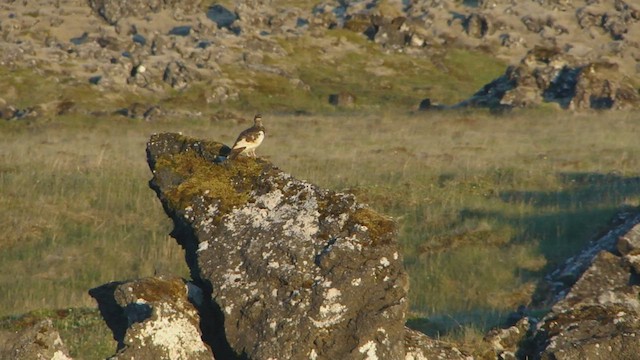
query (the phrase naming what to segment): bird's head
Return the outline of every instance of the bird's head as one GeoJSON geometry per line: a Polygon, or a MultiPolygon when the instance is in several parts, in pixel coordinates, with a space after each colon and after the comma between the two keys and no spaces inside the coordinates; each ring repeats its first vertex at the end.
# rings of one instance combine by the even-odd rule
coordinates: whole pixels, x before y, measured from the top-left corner
{"type": "Polygon", "coordinates": [[[254,124],[257,125],[262,125],[262,118],[261,114],[256,114],[254,117],[254,124]]]}

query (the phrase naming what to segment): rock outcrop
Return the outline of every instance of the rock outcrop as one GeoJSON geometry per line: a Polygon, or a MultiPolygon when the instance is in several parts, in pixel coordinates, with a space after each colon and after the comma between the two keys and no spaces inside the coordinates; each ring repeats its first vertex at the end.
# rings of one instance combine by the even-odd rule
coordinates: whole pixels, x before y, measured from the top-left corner
{"type": "Polygon", "coordinates": [[[640,285],[626,260],[609,252],[601,252],[590,267],[563,300],[554,305],[551,312],[541,321],[536,339],[540,342],[540,359],[634,359],[640,352],[640,343],[637,339],[640,335],[640,303],[638,299],[640,285]]]}
{"type": "Polygon", "coordinates": [[[264,160],[241,157],[231,161],[216,162],[228,149],[223,144],[194,140],[175,134],[154,135],[148,145],[148,159],[154,174],[151,184],[175,224],[174,236],[186,250],[193,276],[209,286],[207,297],[223,313],[225,337],[235,353],[252,359],[287,358],[399,359],[405,356],[404,329],[408,281],[396,243],[396,227],[393,221],[356,202],[352,195],[332,192],[293,178],[264,160]]]}
{"type": "Polygon", "coordinates": [[[625,214],[612,229],[577,255],[573,257],[546,278],[532,304],[535,308],[551,306],[551,310],[540,320],[521,312],[522,317],[511,326],[490,331],[485,337],[498,359],[567,359],[602,360],[635,359],[640,351],[640,300],[640,282],[636,268],[637,258],[640,251],[640,214],[625,214]]]}
{"type": "Polygon", "coordinates": [[[599,252],[589,267],[562,300],[558,301],[552,308],[551,312],[542,319],[534,338],[537,344],[540,359],[635,359],[640,352],[640,303],[639,299],[640,289],[640,280],[633,265],[639,249],[633,243],[637,242],[640,225],[636,225],[619,239],[616,246],[625,250],[617,254],[604,250],[599,252]]]}
{"type": "Polygon", "coordinates": [[[627,109],[637,107],[640,103],[640,95],[630,79],[625,77],[614,62],[586,62],[565,54],[557,48],[537,47],[527,53],[519,65],[508,68],[504,75],[485,86],[470,98],[453,107],[476,106],[495,108],[506,107],[511,108],[538,105],[544,102],[558,103],[564,109],[627,109]]]}

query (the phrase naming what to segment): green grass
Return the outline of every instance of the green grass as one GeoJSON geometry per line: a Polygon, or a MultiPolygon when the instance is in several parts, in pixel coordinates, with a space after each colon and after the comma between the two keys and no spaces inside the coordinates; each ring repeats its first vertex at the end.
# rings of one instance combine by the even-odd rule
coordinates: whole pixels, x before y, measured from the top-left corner
{"type": "Polygon", "coordinates": [[[0,293],[0,315],[8,314],[45,307],[51,308],[95,305],[86,291],[91,287],[113,280],[130,278],[170,270],[180,275],[187,275],[181,250],[167,235],[171,227],[153,193],[147,187],[145,179],[150,177],[145,162],[145,136],[126,136],[132,125],[102,122],[86,124],[79,128],[77,124],[65,125],[61,128],[56,124],[32,125],[2,124],[2,168],[0,172],[1,206],[7,210],[0,219],[0,224],[7,230],[0,243],[0,259],[3,269],[0,279],[4,291],[0,293]]]}
{"type": "Polygon", "coordinates": [[[276,38],[276,42],[286,52],[287,56],[269,55],[263,61],[265,65],[285,70],[288,75],[251,71],[241,64],[226,65],[221,67],[229,78],[242,82],[239,100],[228,105],[243,109],[271,109],[275,111],[299,111],[329,113],[335,110],[354,113],[353,109],[336,109],[328,103],[329,95],[347,91],[356,97],[356,111],[385,111],[396,112],[400,109],[416,109],[422,99],[429,97],[433,102],[452,105],[470,96],[484,85],[504,72],[505,65],[486,54],[456,49],[444,55],[433,56],[409,56],[395,51],[387,52],[361,34],[341,29],[327,30],[325,38],[318,38],[307,35],[295,38],[276,38]],[[295,86],[289,81],[289,77],[301,80],[310,90],[304,90],[295,86]]]}
{"type": "MultiPolygon", "coordinates": [[[[634,155],[640,150],[634,134],[638,134],[638,115],[631,113],[571,115],[541,111],[515,112],[500,117],[465,111],[394,116],[341,114],[301,117],[263,114],[270,134],[258,153],[294,175],[331,189],[351,191],[378,211],[395,217],[401,226],[400,243],[411,282],[410,299],[412,323],[427,333],[464,338],[494,325],[520,304],[528,303],[537,281],[549,270],[577,251],[602,229],[617,211],[638,206],[640,199],[639,161],[634,155]]],[[[61,119],[45,122],[0,124],[0,204],[5,210],[0,217],[0,226],[6,229],[0,244],[0,316],[38,309],[96,306],[86,290],[107,282],[162,273],[188,275],[181,248],[167,235],[172,228],[153,192],[146,187],[150,176],[145,160],[144,145],[152,132],[176,131],[229,143],[247,123],[210,122],[197,119],[172,119],[164,122],[144,123],[108,117],[88,119],[61,119]]]]}

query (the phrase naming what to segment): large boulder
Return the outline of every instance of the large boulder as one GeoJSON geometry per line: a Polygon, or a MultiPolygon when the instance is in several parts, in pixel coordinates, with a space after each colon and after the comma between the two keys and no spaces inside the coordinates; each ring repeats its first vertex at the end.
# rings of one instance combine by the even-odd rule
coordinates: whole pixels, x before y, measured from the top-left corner
{"type": "Polygon", "coordinates": [[[353,195],[325,190],[292,177],[265,160],[239,157],[232,161],[224,158],[229,148],[220,143],[202,141],[175,134],[153,135],[147,146],[148,160],[154,176],[150,183],[175,225],[173,235],[185,249],[192,276],[207,285],[205,296],[224,318],[223,330],[228,344],[236,355],[252,359],[278,358],[283,359],[405,359],[405,320],[408,280],[397,245],[395,222],[356,202],[353,195]]]}

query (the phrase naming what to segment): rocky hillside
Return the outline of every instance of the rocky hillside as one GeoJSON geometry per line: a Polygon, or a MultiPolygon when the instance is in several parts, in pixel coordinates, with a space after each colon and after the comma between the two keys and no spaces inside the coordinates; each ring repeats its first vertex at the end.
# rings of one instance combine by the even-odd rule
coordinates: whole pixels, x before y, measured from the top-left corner
{"type": "MultiPolygon", "coordinates": [[[[279,108],[291,110],[310,108],[289,98],[304,96],[309,101],[351,107],[374,92],[391,103],[403,92],[415,99],[406,109],[417,108],[423,98],[421,109],[433,108],[436,103],[450,103],[452,97],[432,90],[436,84],[425,82],[440,73],[448,77],[465,71],[472,76],[482,73],[473,68],[473,62],[454,65],[445,54],[458,49],[496,58],[509,66],[503,76],[490,83],[457,106],[519,107],[554,101],[564,108],[622,108],[638,106],[637,62],[640,55],[640,8],[631,2],[620,0],[584,1],[452,1],[418,0],[294,2],[273,0],[213,3],[199,1],[140,0],[124,2],[117,0],[31,0],[0,3],[0,66],[8,76],[30,68],[43,80],[57,85],[56,89],[71,87],[93,92],[91,103],[94,109],[111,102],[126,105],[120,110],[124,115],[149,119],[163,113],[156,103],[179,90],[193,104],[260,105],[253,98],[287,94],[279,108]],[[404,89],[404,74],[413,68],[433,75],[404,89]],[[139,102],[135,104],[122,100],[123,91],[139,102]],[[351,66],[349,58],[370,58],[351,66]],[[394,58],[386,58],[380,54],[393,54],[394,58]],[[353,72],[355,80],[347,78],[353,72]]],[[[1,118],[10,119],[43,113],[60,114],[72,111],[81,94],[62,91],[64,95],[38,103],[21,100],[19,85],[14,84],[1,96],[0,107],[1,118]]]]}

